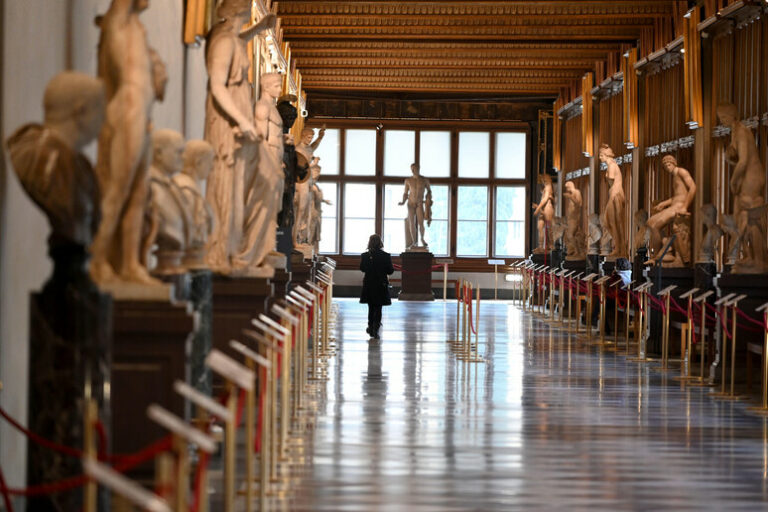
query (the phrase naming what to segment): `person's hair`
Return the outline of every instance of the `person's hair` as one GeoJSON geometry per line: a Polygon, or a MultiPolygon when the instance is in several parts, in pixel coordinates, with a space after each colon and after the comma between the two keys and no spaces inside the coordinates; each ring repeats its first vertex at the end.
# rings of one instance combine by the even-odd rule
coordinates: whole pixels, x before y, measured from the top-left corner
{"type": "Polygon", "coordinates": [[[615,157],[614,153],[612,149],[608,144],[604,143],[602,143],[599,149],[599,153],[604,153],[607,157],[611,158],[615,157]]]}
{"type": "Polygon", "coordinates": [[[374,234],[369,237],[368,247],[367,247],[369,251],[379,250],[379,249],[383,248],[383,243],[380,235],[374,234]]]}
{"type": "Polygon", "coordinates": [[[674,165],[677,165],[677,160],[673,155],[669,154],[666,154],[662,159],[662,164],[668,162],[666,161],[670,161],[674,163],[674,165]]]}
{"type": "Polygon", "coordinates": [[[626,258],[617,258],[616,261],[615,266],[616,270],[624,271],[625,270],[631,270],[631,265],[628,259],[626,258]]]}

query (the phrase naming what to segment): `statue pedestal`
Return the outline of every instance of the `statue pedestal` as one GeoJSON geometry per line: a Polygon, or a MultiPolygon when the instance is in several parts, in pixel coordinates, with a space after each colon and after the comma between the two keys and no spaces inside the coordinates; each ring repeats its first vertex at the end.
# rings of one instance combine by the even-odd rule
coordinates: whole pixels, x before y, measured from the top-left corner
{"type": "Polygon", "coordinates": [[[284,299],[287,293],[288,289],[288,285],[291,279],[291,273],[281,269],[276,269],[275,275],[271,280],[274,285],[274,294],[272,299],[284,299]]]}
{"type": "Polygon", "coordinates": [[[431,282],[433,254],[430,252],[409,252],[400,253],[402,264],[402,285],[401,290],[398,296],[398,300],[409,301],[434,301],[434,294],[432,290],[431,282]]]}
{"type": "Polygon", "coordinates": [[[194,333],[189,361],[190,367],[190,385],[206,395],[212,396],[212,378],[210,369],[205,365],[205,359],[212,349],[213,337],[213,275],[211,271],[207,270],[190,270],[190,289],[189,300],[198,319],[198,323],[194,333]]]}
{"type": "Polygon", "coordinates": [[[714,281],[717,273],[716,264],[713,262],[707,262],[705,263],[696,263],[694,269],[694,286],[699,288],[699,292],[697,292],[696,296],[700,295],[704,292],[715,289],[714,281]]]}
{"type": "MultiPolygon", "coordinates": [[[[685,308],[687,304],[686,300],[681,301],[678,297],[694,287],[694,269],[677,267],[669,268],[654,266],[645,268],[644,273],[645,277],[654,283],[650,290],[655,298],[658,292],[671,285],[678,286],[670,293],[672,297],[685,308]]],[[[663,318],[662,312],[651,308],[649,312],[650,316],[650,334],[647,344],[647,353],[660,356],[662,352],[663,318]]],[[[669,355],[679,355],[680,344],[679,339],[679,330],[676,334],[670,327],[669,355]]],[[[670,324],[687,322],[686,315],[671,311],[670,324]]]]}
{"type": "MultiPolygon", "coordinates": [[[[738,303],[738,308],[755,319],[762,320],[762,313],[755,313],[755,309],[768,301],[768,274],[728,274],[724,273],[715,278],[715,284],[719,292],[718,296],[722,297],[730,293],[741,294],[747,294],[745,298],[738,303]]],[[[737,336],[737,349],[743,348],[746,343],[758,343],[762,345],[764,338],[764,332],[755,332],[739,329],[737,336]]],[[[739,319],[740,324],[749,323],[745,320],[739,319]]],[[[749,328],[756,328],[750,324],[749,328]]]]}
{"type": "MultiPolygon", "coordinates": [[[[151,403],[157,403],[180,417],[185,418],[184,399],[173,390],[173,382],[178,379],[186,382],[189,371],[188,359],[197,321],[190,302],[174,304],[168,301],[120,299],[114,302],[114,352],[112,368],[113,427],[114,451],[118,453],[132,453],[167,434],[162,428],[147,418],[146,409],[151,403]]],[[[150,462],[130,473],[140,478],[150,477],[155,469],[150,462]]]]}
{"type": "Polygon", "coordinates": [[[300,285],[311,278],[311,276],[313,265],[313,261],[305,259],[304,255],[298,251],[294,251],[291,256],[291,269],[292,267],[290,286],[300,285]]]}
{"type": "MultiPolygon", "coordinates": [[[[93,398],[97,401],[100,418],[110,440],[111,410],[109,395],[104,393],[111,381],[112,319],[112,298],[93,289],[70,285],[64,289],[48,290],[30,295],[30,331],[29,414],[27,425],[30,430],[56,443],[78,449],[83,448],[83,402],[86,383],[90,384],[93,398]]],[[[81,475],[82,467],[79,459],[64,456],[30,441],[27,446],[27,484],[31,486],[49,483],[81,475]]],[[[83,489],[79,487],[73,490],[27,498],[27,511],[62,510],[81,510],[83,506],[83,489]]],[[[98,511],[109,510],[108,494],[101,491],[99,495],[98,511]]]]}
{"type": "Polygon", "coordinates": [[[266,312],[268,299],[274,295],[274,286],[270,278],[235,278],[219,275],[215,275],[213,279],[213,347],[239,360],[243,358],[229,347],[230,339],[244,341],[243,329],[253,329],[251,320],[266,312]]]}

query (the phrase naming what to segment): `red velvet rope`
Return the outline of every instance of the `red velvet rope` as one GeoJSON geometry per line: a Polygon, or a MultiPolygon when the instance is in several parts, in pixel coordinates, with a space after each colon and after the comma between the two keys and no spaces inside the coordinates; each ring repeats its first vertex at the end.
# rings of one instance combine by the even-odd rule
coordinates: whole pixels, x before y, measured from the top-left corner
{"type": "Polygon", "coordinates": [[[8,488],[3,474],[2,467],[0,467],[0,491],[2,494],[4,505],[7,512],[13,512],[13,509],[8,488]]]}

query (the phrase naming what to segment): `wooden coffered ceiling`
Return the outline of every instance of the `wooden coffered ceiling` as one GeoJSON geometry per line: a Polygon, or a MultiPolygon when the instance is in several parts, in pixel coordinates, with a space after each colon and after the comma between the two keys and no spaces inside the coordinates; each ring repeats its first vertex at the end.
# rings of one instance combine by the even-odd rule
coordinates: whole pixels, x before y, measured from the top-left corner
{"type": "Polygon", "coordinates": [[[629,45],[635,45],[639,38],[672,17],[688,1],[637,0],[457,1],[362,1],[280,0],[277,8],[286,39],[291,42],[292,53],[303,76],[303,86],[309,93],[352,92],[377,94],[486,95],[524,97],[555,96],[588,71],[629,45]]]}

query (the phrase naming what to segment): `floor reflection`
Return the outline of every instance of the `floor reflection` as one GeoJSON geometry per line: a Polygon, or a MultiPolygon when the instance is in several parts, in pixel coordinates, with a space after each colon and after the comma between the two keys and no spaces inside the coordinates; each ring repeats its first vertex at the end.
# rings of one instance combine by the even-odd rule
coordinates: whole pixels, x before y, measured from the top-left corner
{"type": "Polygon", "coordinates": [[[485,303],[480,325],[480,352],[487,362],[471,365],[458,361],[447,342],[455,333],[455,303],[396,303],[385,311],[382,341],[372,341],[365,335],[366,309],[354,301],[341,301],[337,325],[340,350],[329,371],[315,432],[313,463],[291,503],[291,510],[392,510],[427,511],[478,510],[768,510],[768,425],[765,420],[744,414],[746,404],[717,402],[706,396],[706,390],[681,387],[669,377],[590,345],[548,319],[534,316],[506,303],[485,303]]]}

